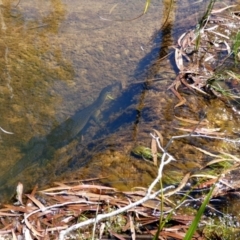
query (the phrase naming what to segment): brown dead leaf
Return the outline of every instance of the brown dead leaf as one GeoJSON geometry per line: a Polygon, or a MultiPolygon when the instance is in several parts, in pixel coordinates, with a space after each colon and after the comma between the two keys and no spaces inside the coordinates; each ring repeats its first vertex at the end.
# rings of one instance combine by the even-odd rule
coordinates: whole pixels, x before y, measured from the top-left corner
{"type": "Polygon", "coordinates": [[[32,224],[30,224],[30,223],[26,217],[27,215],[28,214],[24,213],[24,221],[29,230],[31,230],[31,231],[34,236],[43,237],[43,235],[34,228],[32,224]]]}
{"type": "Polygon", "coordinates": [[[218,180],[216,177],[215,179],[211,179],[199,184],[194,187],[195,190],[195,188],[198,189],[208,188],[212,187],[212,185],[216,183],[218,180]]]}
{"type": "MultiPolygon", "coordinates": [[[[147,192],[147,189],[144,190],[140,191],[142,190],[134,191],[127,191],[123,192],[124,194],[129,195],[138,195],[143,197],[146,196],[147,192]]],[[[137,189],[136,187],[135,189],[137,189]]]]}
{"type": "Polygon", "coordinates": [[[58,231],[63,230],[68,228],[68,225],[63,225],[65,226],[61,226],[49,228],[46,229],[47,232],[58,231]]]}
{"type": "Polygon", "coordinates": [[[208,151],[204,150],[204,149],[193,146],[193,147],[203,153],[212,157],[218,157],[218,155],[213,154],[208,151]]]}
{"type": "Polygon", "coordinates": [[[221,150],[221,154],[225,155],[232,159],[233,161],[240,162],[240,158],[237,156],[233,155],[229,153],[223,152],[221,150]]]}
{"type": "Polygon", "coordinates": [[[139,217],[138,220],[141,224],[142,225],[144,226],[145,225],[156,223],[158,220],[159,222],[159,217],[153,217],[148,215],[148,216],[143,218],[139,217]]]}
{"type": "MultiPolygon", "coordinates": [[[[20,216],[22,215],[17,213],[12,213],[0,212],[0,216],[2,217],[7,216],[15,217],[20,216]]],[[[8,210],[10,210],[9,208],[8,210]]],[[[1,210],[2,210],[2,209],[1,208],[1,210]]]]}
{"type": "Polygon", "coordinates": [[[120,240],[126,240],[126,238],[125,238],[119,234],[116,233],[112,231],[109,231],[109,233],[115,237],[120,240]]]}
{"type": "Polygon", "coordinates": [[[23,212],[28,212],[28,209],[26,207],[18,206],[16,206],[7,204],[3,206],[7,208],[1,209],[1,211],[5,211],[18,212],[23,213],[21,212],[25,213],[23,212]]]}
{"type": "Polygon", "coordinates": [[[104,186],[96,185],[82,184],[75,186],[69,186],[64,184],[58,183],[57,182],[58,186],[60,184],[62,185],[59,187],[55,187],[47,189],[41,191],[39,191],[44,193],[47,192],[54,191],[67,190],[71,190],[76,191],[74,190],[88,189],[92,189],[105,190],[109,190],[116,191],[116,189],[114,188],[104,186]]]}
{"type": "Polygon", "coordinates": [[[70,202],[72,202],[82,200],[83,200],[84,202],[85,198],[80,198],[79,196],[69,195],[64,196],[56,194],[53,196],[53,199],[57,200],[59,203],[70,202]]]}
{"type": "Polygon", "coordinates": [[[108,195],[105,195],[97,194],[89,192],[83,191],[77,191],[75,192],[68,192],[69,195],[73,195],[80,196],[87,199],[89,201],[99,201],[103,200],[110,201],[108,200],[112,199],[114,198],[108,195]]]}
{"type": "Polygon", "coordinates": [[[186,184],[188,181],[190,177],[190,173],[187,173],[183,178],[181,182],[180,182],[178,187],[172,191],[170,191],[164,194],[164,197],[168,197],[173,195],[175,193],[179,191],[185,186],[186,186],[186,184]]]}
{"type": "Polygon", "coordinates": [[[155,138],[152,138],[151,143],[151,149],[153,161],[154,165],[157,166],[157,158],[158,160],[157,152],[158,154],[157,149],[157,143],[155,138]]]}
{"type": "Polygon", "coordinates": [[[187,33],[186,31],[185,33],[184,33],[178,38],[177,42],[179,47],[183,48],[183,46],[182,42],[187,33]]]}
{"type": "Polygon", "coordinates": [[[135,226],[133,217],[132,217],[131,213],[128,213],[129,222],[130,224],[130,228],[132,240],[135,240],[136,238],[135,226]]]}
{"type": "Polygon", "coordinates": [[[215,9],[210,12],[213,14],[220,13],[226,10],[227,9],[232,8],[238,6],[236,5],[229,5],[229,6],[219,9],[215,9]]]}
{"type": "Polygon", "coordinates": [[[38,200],[33,196],[30,194],[26,194],[27,197],[31,200],[32,200],[33,203],[40,209],[42,210],[40,211],[45,211],[45,206],[38,200]]]}
{"type": "MultiPolygon", "coordinates": [[[[164,231],[161,231],[159,238],[159,239],[163,240],[161,239],[168,239],[169,237],[174,239],[175,240],[183,240],[183,239],[185,235],[185,233],[181,232],[174,232],[176,233],[169,232],[162,230],[164,231]]],[[[156,235],[157,231],[158,230],[151,230],[149,231],[152,235],[156,235]]]]}
{"type": "Polygon", "coordinates": [[[158,130],[154,129],[153,130],[157,135],[160,141],[161,146],[163,147],[164,142],[163,141],[163,136],[162,135],[158,130]]]}
{"type": "Polygon", "coordinates": [[[200,120],[195,120],[183,118],[175,116],[175,118],[181,121],[188,123],[199,125],[207,125],[208,124],[208,120],[206,119],[199,121],[200,120]]]}
{"type": "Polygon", "coordinates": [[[72,222],[71,221],[75,218],[73,216],[69,216],[61,220],[61,222],[66,223],[72,222]]]}
{"type": "Polygon", "coordinates": [[[186,215],[179,214],[175,215],[171,215],[173,216],[170,218],[176,221],[180,222],[185,225],[189,225],[189,223],[190,223],[194,220],[195,216],[190,215],[186,215]]]}
{"type": "Polygon", "coordinates": [[[183,71],[184,67],[183,62],[181,50],[180,51],[177,47],[175,50],[175,62],[177,66],[180,71],[183,71]]]}
{"type": "Polygon", "coordinates": [[[221,130],[220,128],[180,128],[174,127],[174,128],[182,131],[191,132],[195,132],[195,133],[208,135],[221,136],[225,134],[226,133],[221,132],[217,132],[221,130]]]}
{"type": "Polygon", "coordinates": [[[204,168],[211,165],[222,162],[227,162],[225,161],[231,162],[235,161],[233,159],[229,159],[219,158],[220,159],[215,159],[209,162],[202,167],[204,168]]]}

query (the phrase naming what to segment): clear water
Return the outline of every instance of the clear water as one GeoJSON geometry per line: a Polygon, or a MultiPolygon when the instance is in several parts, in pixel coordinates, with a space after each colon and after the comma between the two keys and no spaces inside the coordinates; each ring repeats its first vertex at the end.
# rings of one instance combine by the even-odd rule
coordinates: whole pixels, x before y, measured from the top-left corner
{"type": "MultiPolygon", "coordinates": [[[[2,199],[12,196],[17,182],[21,181],[27,189],[37,183],[42,186],[58,179],[106,177],[105,184],[115,184],[119,187],[130,187],[138,185],[148,185],[156,173],[156,169],[144,162],[131,159],[131,150],[135,144],[149,145],[151,128],[167,130],[166,137],[170,136],[174,115],[173,109],[175,98],[165,90],[176,75],[171,55],[159,64],[157,60],[164,57],[176,40],[186,29],[195,26],[208,1],[182,1],[174,4],[173,11],[164,29],[159,30],[164,22],[169,1],[152,1],[149,11],[143,16],[131,21],[142,13],[146,1],[89,1],[77,0],[33,1],[1,1],[0,16],[0,70],[0,127],[15,134],[0,133],[1,140],[0,151],[0,188],[2,199]],[[48,140],[55,128],[62,125],[77,112],[83,110],[83,117],[77,119],[87,119],[81,128],[61,146],[49,147],[48,140]],[[97,106],[98,96],[104,88],[117,82],[122,86],[114,87],[107,99],[90,113],[85,110],[94,104],[97,106]],[[150,79],[157,78],[161,80],[156,84],[150,79]],[[148,85],[142,83],[150,80],[148,85]]],[[[186,116],[194,112],[194,108],[202,107],[205,103],[200,102],[198,106],[193,104],[190,113],[186,109],[186,116]]],[[[184,164],[181,168],[187,168],[184,164]]]]}

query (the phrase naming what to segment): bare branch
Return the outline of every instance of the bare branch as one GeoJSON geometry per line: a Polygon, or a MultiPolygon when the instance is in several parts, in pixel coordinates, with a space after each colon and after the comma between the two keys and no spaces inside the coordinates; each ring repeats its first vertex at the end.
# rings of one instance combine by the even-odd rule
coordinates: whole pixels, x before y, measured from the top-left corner
{"type": "Polygon", "coordinates": [[[100,214],[96,216],[96,218],[89,219],[83,222],[74,225],[60,232],[59,240],[63,240],[66,235],[71,232],[80,228],[91,224],[95,224],[101,221],[102,220],[116,215],[127,211],[147,201],[148,200],[153,199],[161,193],[172,188],[174,188],[174,186],[169,186],[163,189],[161,189],[155,192],[153,192],[153,188],[159,183],[159,181],[162,177],[162,175],[163,167],[168,164],[173,160],[176,160],[162,148],[159,142],[159,137],[156,137],[152,135],[157,141],[158,145],[163,152],[163,154],[160,165],[158,171],[158,175],[149,187],[145,197],[141,199],[122,208],[120,208],[112,212],[104,214],[100,214]]]}

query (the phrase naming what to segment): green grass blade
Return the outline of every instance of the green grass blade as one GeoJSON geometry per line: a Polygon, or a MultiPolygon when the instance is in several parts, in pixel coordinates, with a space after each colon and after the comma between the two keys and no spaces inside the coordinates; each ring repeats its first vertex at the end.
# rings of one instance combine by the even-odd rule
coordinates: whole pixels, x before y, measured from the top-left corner
{"type": "Polygon", "coordinates": [[[201,35],[200,32],[203,27],[204,27],[205,23],[210,15],[216,1],[217,0],[211,0],[208,5],[207,9],[203,16],[200,20],[199,23],[196,28],[197,37],[196,40],[196,50],[200,49],[199,48],[201,35]]]}
{"type": "Polygon", "coordinates": [[[211,190],[206,197],[199,210],[198,210],[197,214],[186,234],[184,238],[184,240],[191,240],[193,235],[195,232],[197,228],[198,224],[199,223],[208,203],[212,195],[213,191],[215,187],[215,186],[214,184],[211,190]]]}
{"type": "Polygon", "coordinates": [[[240,32],[238,31],[234,40],[233,50],[235,61],[235,63],[236,65],[239,61],[238,53],[240,48],[240,32]]]}

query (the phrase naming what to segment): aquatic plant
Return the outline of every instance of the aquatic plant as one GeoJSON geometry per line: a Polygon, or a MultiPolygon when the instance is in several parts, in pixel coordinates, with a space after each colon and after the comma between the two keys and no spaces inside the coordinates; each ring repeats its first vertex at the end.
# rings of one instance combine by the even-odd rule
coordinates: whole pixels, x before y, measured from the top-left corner
{"type": "Polygon", "coordinates": [[[204,227],[203,228],[202,232],[204,237],[207,239],[238,239],[239,237],[239,222],[232,216],[228,214],[224,215],[217,218],[208,218],[204,227]]]}

